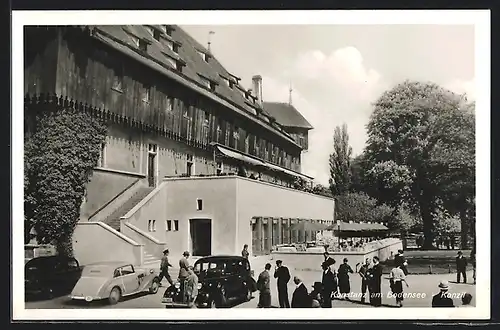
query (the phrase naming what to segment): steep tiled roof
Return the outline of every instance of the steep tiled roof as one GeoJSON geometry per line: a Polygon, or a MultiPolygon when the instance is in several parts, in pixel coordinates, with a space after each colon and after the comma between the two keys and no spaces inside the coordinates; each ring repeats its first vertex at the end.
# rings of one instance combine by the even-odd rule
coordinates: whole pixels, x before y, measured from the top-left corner
{"type": "Polygon", "coordinates": [[[272,116],[275,118],[278,123],[285,127],[291,127],[311,129],[313,128],[312,126],[302,115],[294,106],[287,103],[265,102],[263,104],[264,109],[272,116]]]}
{"type": "Polygon", "coordinates": [[[246,96],[246,90],[241,85],[237,76],[229,72],[219,63],[209,51],[178,26],[171,25],[171,35],[162,32],[160,41],[156,40],[151,32],[151,28],[164,31],[164,26],[154,25],[141,26],[135,25],[120,26],[104,25],[91,27],[95,37],[140,62],[164,74],[221,104],[234,110],[238,109],[239,113],[286,139],[290,142],[298,146],[293,140],[288,133],[283,130],[279,121],[274,123],[268,119],[256,115],[258,111],[269,118],[270,114],[258,104],[253,96],[246,96]],[[135,39],[147,40],[147,55],[138,51],[135,39]],[[172,59],[176,60],[184,65],[180,74],[172,64],[172,59]],[[206,85],[206,79],[216,84],[216,91],[212,91],[206,85]],[[169,41],[178,44],[178,53],[174,52],[168,45],[169,41]],[[208,62],[204,60],[200,52],[208,55],[208,62]],[[228,78],[232,83],[232,89],[227,82],[228,78]]]}

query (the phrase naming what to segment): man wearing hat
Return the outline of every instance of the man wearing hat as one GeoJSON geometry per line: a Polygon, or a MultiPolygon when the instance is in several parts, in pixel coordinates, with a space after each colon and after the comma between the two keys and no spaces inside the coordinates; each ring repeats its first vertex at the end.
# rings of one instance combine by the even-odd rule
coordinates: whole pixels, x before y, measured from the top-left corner
{"type": "Polygon", "coordinates": [[[181,281],[188,277],[189,273],[189,261],[186,259],[188,259],[190,255],[188,251],[184,251],[186,252],[183,252],[183,256],[179,261],[179,276],[178,276],[181,281]]]}
{"type": "Polygon", "coordinates": [[[168,258],[169,252],[168,248],[163,251],[163,256],[161,260],[160,267],[159,281],[161,282],[164,276],[165,277],[169,284],[173,286],[173,282],[170,276],[168,271],[169,267],[173,267],[174,266],[170,264],[168,258]]]}
{"type": "Polygon", "coordinates": [[[464,282],[465,283],[467,283],[466,270],[467,264],[467,260],[461,251],[458,251],[458,254],[456,258],[457,278],[457,283],[460,283],[461,274],[463,276],[464,282]]]}
{"type": "Polygon", "coordinates": [[[439,294],[434,295],[432,301],[432,307],[454,307],[453,300],[449,297],[448,292],[448,281],[444,280],[442,280],[439,284],[438,286],[440,290],[439,294]]]}

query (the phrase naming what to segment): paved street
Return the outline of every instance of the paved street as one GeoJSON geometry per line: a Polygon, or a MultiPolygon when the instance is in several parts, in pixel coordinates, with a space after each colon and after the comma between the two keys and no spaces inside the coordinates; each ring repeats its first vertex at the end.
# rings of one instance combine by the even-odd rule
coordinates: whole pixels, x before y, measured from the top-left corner
{"type": "MultiPolygon", "coordinates": [[[[409,298],[405,298],[404,305],[408,307],[430,307],[431,303],[432,295],[438,292],[437,286],[440,280],[444,279],[450,281],[450,293],[458,294],[464,292],[470,292],[473,296],[472,304],[475,305],[475,285],[469,284],[456,284],[451,281],[456,280],[456,274],[446,274],[442,275],[409,275],[407,278],[410,287],[405,289],[405,293],[420,294],[421,297],[409,298]]],[[[162,287],[156,295],[143,294],[128,298],[113,306],[106,305],[106,302],[89,304],[72,302],[66,297],[61,297],[51,300],[26,302],[26,308],[50,309],[55,308],[155,308],[165,308],[161,303],[161,298],[166,287],[162,287]]],[[[297,275],[303,280],[310,290],[313,282],[321,280],[321,272],[292,272],[292,276],[297,275]]],[[[395,306],[395,299],[391,297],[386,297],[389,290],[389,281],[385,279],[386,275],[383,276],[382,289],[383,294],[382,303],[386,306],[395,306]]],[[[371,307],[368,305],[363,305],[359,303],[359,298],[353,298],[349,301],[342,301],[338,300],[334,301],[334,307],[371,307]]],[[[258,292],[256,292],[253,299],[248,302],[235,304],[234,308],[256,308],[258,300],[258,292]]],[[[361,280],[358,274],[351,275],[351,290],[355,293],[360,291],[361,280]]],[[[272,305],[278,307],[276,287],[276,283],[273,278],[270,286],[274,289],[272,292],[272,305]]],[[[290,301],[295,286],[290,282],[289,289],[290,301]]],[[[461,301],[459,297],[454,297],[456,307],[460,305],[461,301]]],[[[261,266],[255,269],[256,277],[262,268],[261,266]]],[[[467,275],[472,282],[472,274],[470,271],[467,275]]],[[[162,285],[168,285],[165,280],[162,285]]]]}

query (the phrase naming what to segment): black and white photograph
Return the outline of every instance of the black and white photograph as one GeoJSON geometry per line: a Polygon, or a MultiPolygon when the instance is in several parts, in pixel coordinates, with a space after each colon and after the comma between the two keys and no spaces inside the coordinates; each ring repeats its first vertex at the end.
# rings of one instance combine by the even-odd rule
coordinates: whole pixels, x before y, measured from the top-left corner
{"type": "Polygon", "coordinates": [[[161,12],[13,12],[13,28],[13,179],[13,319],[239,319],[398,319],[487,318],[490,312],[490,155],[489,12],[485,11],[408,11],[257,12],[161,12]]]}

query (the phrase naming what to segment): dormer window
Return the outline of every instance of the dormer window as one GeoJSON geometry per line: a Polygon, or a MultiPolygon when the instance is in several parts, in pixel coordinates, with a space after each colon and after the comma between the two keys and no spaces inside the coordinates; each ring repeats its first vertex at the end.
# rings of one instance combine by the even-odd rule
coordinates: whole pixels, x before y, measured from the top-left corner
{"type": "Polygon", "coordinates": [[[169,25],[165,25],[165,33],[169,36],[171,37],[172,35],[172,33],[174,29],[173,27],[169,25]]]}
{"type": "Polygon", "coordinates": [[[212,91],[215,91],[216,87],[216,83],[213,81],[200,75],[199,75],[204,85],[212,91]]]}
{"type": "Polygon", "coordinates": [[[206,53],[202,51],[200,51],[198,50],[199,55],[201,56],[204,61],[208,63],[209,59],[210,56],[206,53]]]}
{"type": "Polygon", "coordinates": [[[139,39],[138,42],[138,48],[142,51],[147,52],[147,48],[148,44],[146,40],[142,39],[139,39]]]}
{"type": "Polygon", "coordinates": [[[152,29],[153,38],[158,41],[160,41],[161,36],[161,32],[160,31],[156,29],[152,29]]]}

